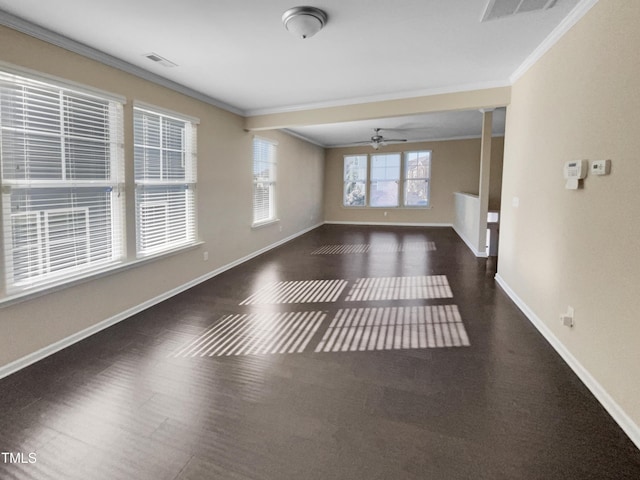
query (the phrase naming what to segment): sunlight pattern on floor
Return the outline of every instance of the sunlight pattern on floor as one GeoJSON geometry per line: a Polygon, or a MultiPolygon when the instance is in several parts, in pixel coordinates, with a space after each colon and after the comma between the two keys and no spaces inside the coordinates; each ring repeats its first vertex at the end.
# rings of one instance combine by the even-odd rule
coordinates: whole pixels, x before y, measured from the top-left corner
{"type": "Polygon", "coordinates": [[[436,251],[435,242],[413,242],[415,243],[397,244],[393,243],[383,244],[351,244],[325,245],[310,253],[313,255],[347,254],[360,253],[387,253],[436,251]]]}
{"type": "Polygon", "coordinates": [[[356,308],[339,310],[315,350],[317,352],[362,351],[452,347],[470,346],[469,339],[456,305],[442,305],[438,306],[391,307],[379,308],[356,308]]]}
{"type": "Polygon", "coordinates": [[[192,357],[296,353],[302,352],[326,317],[326,313],[321,311],[309,312],[275,312],[271,313],[232,315],[225,316],[202,334],[172,355],[174,357],[192,357]]]}
{"type": "Polygon", "coordinates": [[[395,300],[420,299],[429,299],[452,298],[453,295],[449,285],[447,277],[443,275],[427,276],[390,277],[368,278],[362,278],[358,279],[349,292],[346,301],[395,300]]]}
{"type": "Polygon", "coordinates": [[[306,281],[289,281],[273,283],[266,286],[250,296],[238,305],[264,304],[284,304],[301,303],[334,302],[337,300],[348,283],[344,280],[310,280],[306,281]]]}

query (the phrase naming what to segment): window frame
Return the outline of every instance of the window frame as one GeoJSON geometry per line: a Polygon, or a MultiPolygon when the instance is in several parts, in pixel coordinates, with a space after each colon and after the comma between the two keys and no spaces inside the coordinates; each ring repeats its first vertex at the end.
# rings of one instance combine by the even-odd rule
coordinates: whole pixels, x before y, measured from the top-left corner
{"type": "Polygon", "coordinates": [[[110,270],[126,261],[124,177],[124,97],[26,69],[17,69],[0,63],[0,74],[5,90],[5,101],[19,104],[10,108],[6,125],[0,117],[1,135],[9,145],[7,157],[0,153],[2,195],[0,196],[2,249],[5,262],[1,281],[3,299],[30,294],[110,270]],[[25,215],[32,217],[36,223],[35,238],[16,238],[14,219],[25,215]],[[11,151],[11,142],[21,139],[34,150],[27,152],[22,160],[11,151]],[[79,210],[84,212],[85,233],[75,235],[76,227],[73,218],[79,210]],[[36,250],[34,255],[29,254],[25,264],[17,263],[16,254],[25,249],[36,250]],[[107,248],[92,256],[90,247],[92,239],[101,241],[107,248]],[[51,149],[41,158],[38,146],[43,140],[57,148],[51,149]],[[85,256],[66,246],[86,242],[85,256]],[[7,174],[12,165],[17,172],[24,161],[24,178],[7,174]],[[56,223],[58,239],[49,237],[56,223]],[[40,165],[41,172],[28,168],[32,163],[40,165]],[[20,269],[28,270],[22,279],[16,276],[20,269]],[[49,128],[39,127],[38,121],[48,122],[49,128]],[[64,253],[51,256],[56,248],[64,253]],[[25,210],[12,212],[17,207],[25,210]]]}
{"type": "Polygon", "coordinates": [[[403,152],[403,169],[402,186],[403,206],[406,208],[431,208],[431,178],[432,156],[432,150],[412,150],[403,152]],[[408,182],[416,180],[425,180],[427,184],[426,205],[407,205],[407,186],[408,182]],[[424,177],[418,177],[408,178],[408,169],[407,164],[409,160],[408,156],[412,154],[419,154],[422,153],[426,153],[428,158],[427,157],[426,176],[424,177]]]}
{"type": "Polygon", "coordinates": [[[192,246],[198,243],[197,204],[197,127],[200,119],[135,100],[133,107],[133,129],[134,171],[133,181],[135,190],[135,211],[135,251],[137,260],[161,255],[192,246]],[[139,176],[141,166],[140,162],[144,163],[143,170],[147,170],[148,156],[141,159],[138,155],[138,149],[158,150],[160,163],[157,167],[163,176],[165,153],[181,153],[184,177],[175,177],[155,179],[144,175],[139,176]],[[137,137],[138,129],[138,114],[143,115],[142,120],[158,117],[160,126],[158,146],[146,144],[137,137]],[[161,243],[159,234],[153,234],[154,229],[158,229],[157,225],[142,225],[143,218],[147,218],[142,212],[150,207],[156,207],[161,204],[164,206],[165,216],[159,220],[164,219],[165,241],[161,243]],[[184,125],[181,141],[182,149],[172,148],[164,145],[165,122],[178,122],[184,125]],[[184,230],[178,230],[175,226],[178,208],[184,209],[184,230]],[[182,200],[174,191],[184,189],[184,207],[175,204],[182,200]],[[169,236],[181,235],[182,240],[169,240],[169,236]],[[145,248],[147,230],[149,234],[149,243],[155,243],[145,248]],[[150,198],[144,196],[149,194],[150,198]]]}
{"type": "Polygon", "coordinates": [[[351,154],[343,156],[343,173],[342,206],[348,208],[366,208],[369,200],[369,186],[368,182],[369,178],[369,159],[367,154],[351,154]],[[356,158],[360,158],[364,157],[364,180],[356,179],[347,179],[347,159],[356,158]],[[362,205],[354,204],[346,204],[347,197],[351,192],[347,193],[347,184],[357,184],[362,182],[363,186],[363,201],[362,205]]]}
{"type": "Polygon", "coordinates": [[[343,183],[341,204],[343,208],[352,209],[362,208],[381,209],[431,209],[431,177],[433,154],[432,149],[420,149],[395,152],[381,152],[362,154],[351,154],[343,155],[342,176],[343,183]],[[396,205],[372,205],[372,185],[374,181],[372,178],[373,158],[374,156],[398,155],[400,157],[399,176],[397,181],[398,192],[396,205]],[[364,193],[364,201],[362,205],[350,205],[345,202],[346,198],[346,187],[348,183],[353,183],[353,181],[348,181],[346,177],[346,159],[354,157],[364,157],[366,164],[365,168],[366,174],[364,193]],[[412,180],[419,180],[426,179],[428,187],[426,205],[407,205],[406,185],[412,180]],[[427,177],[413,178],[408,178],[407,156],[411,154],[423,152],[428,153],[428,160],[427,177]]]}
{"type": "MultiPolygon", "coordinates": [[[[369,207],[378,209],[381,208],[393,209],[400,208],[403,206],[401,202],[402,199],[400,194],[401,190],[401,181],[403,177],[402,169],[403,165],[401,152],[377,152],[369,155],[369,172],[370,170],[369,179],[369,207]],[[373,176],[374,162],[374,157],[390,157],[393,156],[397,156],[398,162],[397,175],[397,179],[393,180],[374,180],[373,176]],[[376,184],[385,182],[386,183],[395,182],[396,188],[396,201],[395,205],[373,205],[373,200],[374,196],[372,190],[375,181],[376,184]]],[[[389,168],[386,166],[382,168],[389,168]]]]}
{"type": "Polygon", "coordinates": [[[277,170],[278,166],[277,153],[278,141],[255,135],[252,140],[252,220],[251,227],[256,228],[273,223],[278,222],[277,193],[277,170]],[[267,184],[268,196],[268,207],[269,213],[267,217],[263,218],[257,218],[257,214],[259,210],[256,200],[258,188],[265,188],[258,186],[267,184]],[[268,173],[266,180],[257,178],[256,168],[260,168],[257,163],[269,164],[268,173]],[[266,148],[268,154],[266,160],[258,155],[266,148]],[[256,149],[258,145],[261,149],[256,149]]]}

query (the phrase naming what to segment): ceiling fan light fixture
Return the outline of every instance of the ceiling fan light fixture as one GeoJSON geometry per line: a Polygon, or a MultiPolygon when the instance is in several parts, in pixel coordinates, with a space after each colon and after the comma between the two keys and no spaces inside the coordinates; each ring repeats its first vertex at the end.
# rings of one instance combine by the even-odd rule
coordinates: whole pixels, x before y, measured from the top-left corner
{"type": "Polygon", "coordinates": [[[306,6],[294,7],[284,12],[282,19],[284,25],[287,30],[299,38],[306,39],[311,37],[317,33],[323,28],[327,21],[327,15],[324,11],[314,7],[306,6]]]}

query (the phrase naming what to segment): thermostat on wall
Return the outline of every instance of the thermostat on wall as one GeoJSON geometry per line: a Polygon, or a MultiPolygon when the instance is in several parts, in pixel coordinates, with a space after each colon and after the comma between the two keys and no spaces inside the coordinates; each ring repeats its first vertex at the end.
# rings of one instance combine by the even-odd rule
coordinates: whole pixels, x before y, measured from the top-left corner
{"type": "Polygon", "coordinates": [[[591,161],[591,175],[607,175],[610,173],[611,165],[611,160],[605,160],[591,161]]]}

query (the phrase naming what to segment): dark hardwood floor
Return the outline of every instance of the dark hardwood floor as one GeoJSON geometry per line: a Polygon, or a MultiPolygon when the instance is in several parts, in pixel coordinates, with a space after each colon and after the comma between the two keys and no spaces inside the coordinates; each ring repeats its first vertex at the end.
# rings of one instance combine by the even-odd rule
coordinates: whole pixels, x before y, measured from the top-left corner
{"type": "Polygon", "coordinates": [[[326,225],[110,328],[0,381],[0,479],[167,480],[224,479],[436,479],[640,479],[640,453],[583,385],[485,271],[485,261],[475,258],[451,229],[356,227],[326,225]]]}

